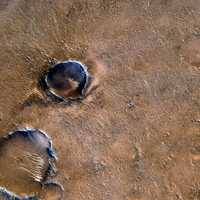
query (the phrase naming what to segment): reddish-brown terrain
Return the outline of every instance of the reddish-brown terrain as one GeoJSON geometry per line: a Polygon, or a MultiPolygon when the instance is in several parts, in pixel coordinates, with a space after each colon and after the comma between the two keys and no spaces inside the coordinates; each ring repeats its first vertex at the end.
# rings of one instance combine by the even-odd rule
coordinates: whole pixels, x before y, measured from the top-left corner
{"type": "Polygon", "coordinates": [[[3,136],[17,128],[28,127],[38,128],[48,133],[52,139],[57,151],[59,158],[58,166],[59,172],[57,179],[65,187],[65,200],[200,200],[200,0],[8,0],[0,0],[0,135],[3,136]],[[94,53],[98,59],[107,66],[107,74],[97,90],[92,93],[90,100],[82,103],[76,103],[69,107],[57,104],[43,104],[37,101],[28,106],[23,103],[32,92],[41,73],[49,67],[52,60],[78,59],[87,65],[88,52],[94,53]]]}

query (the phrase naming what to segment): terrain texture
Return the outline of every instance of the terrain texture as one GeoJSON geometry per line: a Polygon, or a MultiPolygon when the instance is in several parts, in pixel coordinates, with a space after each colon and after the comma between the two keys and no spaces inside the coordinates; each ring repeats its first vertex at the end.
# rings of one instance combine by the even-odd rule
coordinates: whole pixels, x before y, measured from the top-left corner
{"type": "MultiPolygon", "coordinates": [[[[56,179],[65,186],[65,200],[200,200],[200,46],[200,1],[196,0],[30,0],[0,0],[0,136],[4,136],[18,128],[31,127],[43,130],[51,137],[59,158],[57,165],[59,171],[56,179]],[[77,59],[90,66],[87,62],[88,52],[92,52],[107,68],[107,73],[97,89],[93,92],[89,101],[85,101],[67,106],[51,103],[43,103],[36,101],[28,105],[24,103],[35,88],[35,84],[43,72],[56,60],[77,59]]],[[[27,193],[21,188],[21,194],[27,193]]]]}

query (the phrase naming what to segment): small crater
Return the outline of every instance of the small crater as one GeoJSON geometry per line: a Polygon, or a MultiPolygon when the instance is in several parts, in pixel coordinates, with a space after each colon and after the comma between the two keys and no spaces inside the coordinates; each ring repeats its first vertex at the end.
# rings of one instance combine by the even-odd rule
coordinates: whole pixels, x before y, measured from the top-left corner
{"type": "Polygon", "coordinates": [[[85,92],[89,85],[91,80],[91,76],[89,74],[87,70],[87,67],[80,62],[73,60],[68,60],[70,61],[66,61],[58,63],[52,66],[48,71],[42,78],[39,83],[40,87],[44,90],[48,97],[49,97],[53,100],[60,102],[65,101],[79,100],[83,99],[85,92]]]}
{"type": "Polygon", "coordinates": [[[134,108],[136,107],[135,101],[134,103],[132,100],[131,100],[129,100],[127,104],[128,108],[131,108],[129,109],[134,108]]]}

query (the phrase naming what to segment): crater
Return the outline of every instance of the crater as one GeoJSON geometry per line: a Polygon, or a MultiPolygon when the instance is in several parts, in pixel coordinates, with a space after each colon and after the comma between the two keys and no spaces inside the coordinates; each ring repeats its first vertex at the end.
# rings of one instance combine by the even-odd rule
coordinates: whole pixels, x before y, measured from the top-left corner
{"type": "Polygon", "coordinates": [[[89,74],[86,66],[80,62],[75,60],[69,60],[67,61],[61,62],[56,64],[51,67],[48,71],[42,78],[40,81],[40,85],[47,95],[48,96],[52,98],[53,100],[64,101],[80,100],[84,98],[84,95],[89,85],[91,80],[91,76],[89,74]]]}
{"type": "Polygon", "coordinates": [[[23,200],[27,199],[39,199],[41,194],[48,187],[56,187],[63,188],[58,184],[53,182],[53,177],[55,177],[57,173],[56,164],[57,158],[56,153],[53,147],[52,142],[48,135],[40,130],[34,129],[21,129],[23,130],[18,130],[9,134],[5,137],[0,140],[0,197],[2,196],[3,199],[19,199],[23,200]]]}

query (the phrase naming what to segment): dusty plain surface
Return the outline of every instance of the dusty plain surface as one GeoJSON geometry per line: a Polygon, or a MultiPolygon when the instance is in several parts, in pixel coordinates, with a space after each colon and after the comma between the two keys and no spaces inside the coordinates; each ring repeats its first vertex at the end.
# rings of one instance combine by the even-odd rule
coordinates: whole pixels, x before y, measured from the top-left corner
{"type": "Polygon", "coordinates": [[[57,179],[65,186],[65,200],[200,200],[200,194],[200,27],[200,1],[196,0],[8,0],[0,0],[0,135],[4,136],[9,132],[21,127],[35,127],[47,132],[52,139],[59,157],[58,167],[59,173],[57,179]],[[87,63],[88,52],[94,52],[97,58],[104,62],[108,69],[104,80],[93,94],[90,102],[76,103],[69,107],[57,104],[43,104],[35,102],[28,106],[24,104],[27,98],[34,88],[39,77],[50,65],[52,60],[65,60],[71,58],[87,63]]]}

